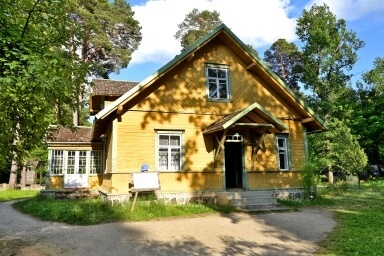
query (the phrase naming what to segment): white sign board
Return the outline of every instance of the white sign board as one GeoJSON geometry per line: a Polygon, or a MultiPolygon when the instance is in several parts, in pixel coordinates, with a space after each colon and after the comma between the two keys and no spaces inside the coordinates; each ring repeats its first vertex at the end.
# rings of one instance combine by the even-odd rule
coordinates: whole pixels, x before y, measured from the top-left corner
{"type": "Polygon", "coordinates": [[[138,172],[136,173],[132,173],[133,179],[133,186],[132,191],[147,191],[160,190],[159,173],[157,172],[138,172]]]}

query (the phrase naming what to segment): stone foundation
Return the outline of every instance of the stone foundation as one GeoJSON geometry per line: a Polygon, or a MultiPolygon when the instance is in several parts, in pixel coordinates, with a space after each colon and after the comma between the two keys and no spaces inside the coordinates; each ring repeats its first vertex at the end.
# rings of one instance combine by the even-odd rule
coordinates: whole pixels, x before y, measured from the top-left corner
{"type": "Polygon", "coordinates": [[[195,192],[173,193],[166,193],[156,192],[157,201],[158,200],[165,203],[174,204],[178,204],[197,203],[201,203],[214,204],[217,202],[216,197],[216,193],[214,192],[195,192]]]}
{"type": "Polygon", "coordinates": [[[110,203],[113,205],[115,203],[124,203],[129,201],[132,194],[130,193],[109,193],[101,189],[99,189],[99,194],[103,201],[110,203]]]}

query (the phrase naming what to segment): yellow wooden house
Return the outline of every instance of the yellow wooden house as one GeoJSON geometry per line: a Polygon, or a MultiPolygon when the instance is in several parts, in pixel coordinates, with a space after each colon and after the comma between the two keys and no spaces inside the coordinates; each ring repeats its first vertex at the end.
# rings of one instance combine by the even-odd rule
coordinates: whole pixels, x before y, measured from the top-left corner
{"type": "Polygon", "coordinates": [[[169,197],[202,195],[231,190],[258,190],[295,191],[301,188],[300,172],[308,159],[307,134],[326,130],[324,123],[257,57],[249,49],[224,23],[190,47],[186,49],[164,66],[140,83],[95,79],[90,98],[90,110],[94,117],[93,128],[81,127],[74,133],[66,132],[66,136],[59,136],[65,129],[59,130],[55,140],[49,143],[49,189],[61,189],[71,187],[82,187],[99,189],[102,193],[112,195],[125,195],[130,193],[130,178],[132,173],[139,172],[143,164],[149,165],[149,172],[158,172],[161,188],[157,192],[158,196],[169,197]],[[84,135],[79,137],[79,130],[84,135]]]}

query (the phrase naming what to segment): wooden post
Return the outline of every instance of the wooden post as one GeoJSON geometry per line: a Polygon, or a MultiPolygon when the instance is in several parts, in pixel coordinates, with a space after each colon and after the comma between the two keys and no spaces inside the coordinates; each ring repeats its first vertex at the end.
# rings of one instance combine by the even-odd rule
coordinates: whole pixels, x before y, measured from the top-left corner
{"type": "Polygon", "coordinates": [[[135,194],[133,202],[131,209],[131,212],[133,212],[135,204],[136,204],[137,197],[138,195],[138,191],[136,191],[135,194]]]}

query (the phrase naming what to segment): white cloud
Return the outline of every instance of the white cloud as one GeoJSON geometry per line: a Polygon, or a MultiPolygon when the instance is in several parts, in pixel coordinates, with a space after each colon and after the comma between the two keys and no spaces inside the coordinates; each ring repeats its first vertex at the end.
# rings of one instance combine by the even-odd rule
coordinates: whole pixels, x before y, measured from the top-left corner
{"type": "Polygon", "coordinates": [[[383,19],[384,17],[382,14],[384,10],[384,0],[336,0],[338,1],[332,0],[312,0],[307,6],[307,8],[313,5],[311,4],[321,5],[324,3],[328,5],[333,13],[339,18],[344,18],[342,19],[353,21],[365,17],[369,16],[383,19]]]}
{"type": "Polygon", "coordinates": [[[293,41],[296,37],[295,33],[296,17],[292,18],[289,17],[289,0],[260,0],[256,1],[252,0],[195,0],[191,1],[183,0],[150,0],[139,5],[132,5],[132,8],[135,12],[135,18],[141,23],[143,38],[138,50],[133,53],[130,65],[139,64],[147,62],[165,63],[181,52],[181,48],[180,43],[173,37],[178,29],[177,25],[182,22],[186,15],[194,8],[201,10],[219,11],[221,20],[246,44],[250,44],[256,47],[268,46],[280,38],[284,38],[289,41],[293,41]]]}

